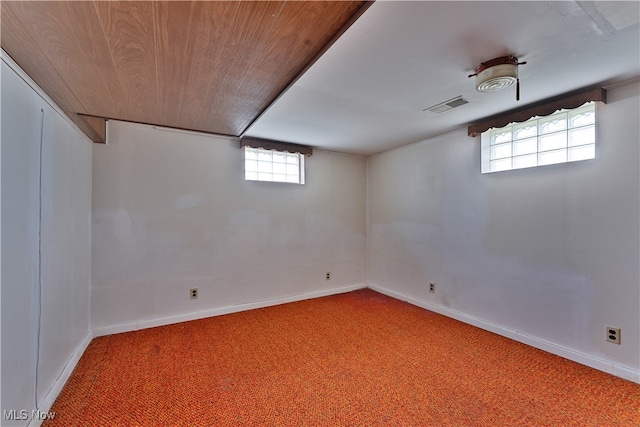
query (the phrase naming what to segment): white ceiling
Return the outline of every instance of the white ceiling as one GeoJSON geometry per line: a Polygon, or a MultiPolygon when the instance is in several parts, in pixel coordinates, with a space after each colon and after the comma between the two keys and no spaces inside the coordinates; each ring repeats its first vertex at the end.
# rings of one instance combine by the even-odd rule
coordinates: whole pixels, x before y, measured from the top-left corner
{"type": "Polygon", "coordinates": [[[485,2],[475,1],[385,1],[377,0],[316,63],[249,128],[247,135],[309,145],[328,150],[367,155],[380,152],[438,135],[466,125],[473,121],[577,89],[598,85],[604,86],[640,77],[640,2],[510,1],[485,2]],[[510,53],[528,64],[520,66],[521,100],[516,103],[514,87],[493,93],[480,93],[475,90],[474,79],[466,77],[481,63],[510,53]],[[461,95],[471,103],[441,114],[434,114],[423,109],[461,95]]]}

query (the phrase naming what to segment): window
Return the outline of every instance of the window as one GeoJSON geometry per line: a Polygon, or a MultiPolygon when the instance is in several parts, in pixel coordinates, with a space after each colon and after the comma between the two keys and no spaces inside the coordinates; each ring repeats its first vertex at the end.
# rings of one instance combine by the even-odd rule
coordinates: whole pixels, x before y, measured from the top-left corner
{"type": "Polygon", "coordinates": [[[591,159],[595,158],[595,102],[589,102],[580,107],[569,110],[560,110],[547,116],[541,117],[536,116],[524,122],[509,124],[501,128],[493,128],[481,133],[482,153],[481,151],[482,173],[487,173],[591,159]]]}
{"type": "Polygon", "coordinates": [[[261,181],[282,182],[304,184],[304,155],[300,153],[285,152],[245,146],[245,180],[261,181]]]}

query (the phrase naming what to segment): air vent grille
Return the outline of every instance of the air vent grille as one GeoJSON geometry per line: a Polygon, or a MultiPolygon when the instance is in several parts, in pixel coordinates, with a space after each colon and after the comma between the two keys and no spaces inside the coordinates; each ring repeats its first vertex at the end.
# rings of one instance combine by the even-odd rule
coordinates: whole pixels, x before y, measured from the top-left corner
{"type": "Polygon", "coordinates": [[[424,109],[423,111],[428,111],[436,114],[440,114],[450,110],[461,106],[470,102],[461,96],[456,97],[446,101],[424,109]]]}

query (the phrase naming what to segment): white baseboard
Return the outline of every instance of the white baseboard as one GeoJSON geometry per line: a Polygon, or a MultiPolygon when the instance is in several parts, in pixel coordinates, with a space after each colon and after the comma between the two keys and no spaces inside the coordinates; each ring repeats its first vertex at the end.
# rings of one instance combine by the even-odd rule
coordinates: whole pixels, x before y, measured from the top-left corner
{"type": "Polygon", "coordinates": [[[636,383],[640,383],[640,371],[574,350],[513,329],[478,318],[446,307],[403,295],[403,294],[384,288],[369,284],[368,287],[378,292],[403,301],[407,301],[411,304],[463,322],[531,346],[593,368],[636,383]]]}
{"type": "MultiPolygon", "coordinates": [[[[48,413],[76,366],[78,362],[93,338],[92,330],[89,330],[78,345],[76,347],[71,356],[45,396],[37,409],[41,413],[48,413]]],[[[39,419],[33,417],[27,426],[31,427],[36,427],[41,425],[44,420],[39,419]]]]}
{"type": "Polygon", "coordinates": [[[161,317],[153,319],[147,319],[133,322],[102,327],[93,328],[93,336],[96,337],[138,330],[205,318],[227,314],[272,306],[292,302],[348,292],[368,287],[364,284],[357,284],[343,287],[281,297],[265,300],[211,309],[171,316],[161,317]]]}
{"type": "MultiPolygon", "coordinates": [[[[404,295],[395,291],[373,285],[358,284],[349,286],[324,290],[229,306],[180,315],[146,320],[124,324],[98,328],[88,331],[76,348],[60,374],[42,401],[38,410],[45,413],[49,411],[76,366],[82,355],[94,337],[148,328],[238,312],[292,302],[349,292],[366,287],[392,297],[480,328],[582,364],[640,384],[640,371],[627,367],[565,347],[541,339],[449,308],[404,295]]],[[[42,420],[32,419],[28,426],[35,427],[42,425],[42,420]]]]}

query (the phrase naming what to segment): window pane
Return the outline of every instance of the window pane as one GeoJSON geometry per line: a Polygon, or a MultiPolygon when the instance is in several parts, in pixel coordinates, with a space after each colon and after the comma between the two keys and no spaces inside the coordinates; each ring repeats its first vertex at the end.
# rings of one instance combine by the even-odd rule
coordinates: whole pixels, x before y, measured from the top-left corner
{"type": "Polygon", "coordinates": [[[546,165],[565,162],[567,161],[567,151],[565,148],[560,150],[550,151],[538,154],[538,165],[546,165]]]}
{"type": "Polygon", "coordinates": [[[509,126],[508,130],[504,130],[496,131],[495,132],[492,136],[491,141],[491,145],[496,144],[498,144],[511,141],[512,136],[511,129],[509,126]]]}
{"type": "Polygon", "coordinates": [[[514,141],[513,146],[513,155],[515,156],[533,153],[537,152],[537,138],[531,138],[518,141],[514,141]]]}
{"type": "Polygon", "coordinates": [[[259,172],[268,173],[272,173],[273,171],[273,164],[268,162],[259,162],[258,165],[258,170],[259,172]]]}
{"type": "Polygon", "coordinates": [[[258,156],[258,160],[261,161],[271,162],[272,160],[272,153],[268,151],[259,151],[258,156]]]}
{"type": "Polygon", "coordinates": [[[512,156],[511,155],[511,144],[510,142],[505,144],[495,145],[491,147],[491,153],[490,157],[493,161],[493,159],[498,159],[508,157],[512,156]]]}
{"type": "Polygon", "coordinates": [[[547,135],[541,136],[539,139],[539,151],[544,151],[557,149],[566,147],[566,132],[558,132],[558,133],[547,135]]]}
{"type": "Polygon", "coordinates": [[[286,159],[287,163],[296,164],[298,164],[299,156],[299,154],[293,153],[288,153],[286,157],[286,159]]]}
{"type": "Polygon", "coordinates": [[[518,156],[513,158],[513,169],[525,168],[530,167],[537,166],[537,154],[536,153],[523,156],[518,156]]]}
{"type": "Polygon", "coordinates": [[[282,163],[274,163],[273,166],[273,173],[276,174],[285,174],[286,172],[286,164],[282,163]]]}
{"type": "Polygon", "coordinates": [[[257,171],[258,169],[258,163],[257,161],[253,161],[249,160],[245,162],[245,171],[257,171]]]}
{"type": "Polygon", "coordinates": [[[490,162],[490,169],[493,173],[494,172],[511,169],[511,158],[506,158],[508,159],[495,160],[490,162]]]}
{"type": "Polygon", "coordinates": [[[566,113],[561,113],[558,115],[554,115],[540,119],[539,122],[539,134],[545,134],[550,133],[562,130],[565,130],[567,126],[566,113]]]}
{"type": "Polygon", "coordinates": [[[284,163],[286,160],[286,155],[283,153],[274,152],[273,155],[273,162],[279,162],[284,163]]]}
{"type": "Polygon", "coordinates": [[[595,145],[587,145],[583,146],[569,148],[569,152],[568,155],[569,161],[574,161],[591,159],[595,159],[595,145]]]}
{"type": "Polygon", "coordinates": [[[295,164],[287,164],[286,169],[286,173],[292,175],[298,175],[299,173],[299,166],[295,164]]]}
{"type": "Polygon", "coordinates": [[[569,130],[569,146],[591,144],[595,144],[595,125],[589,126],[576,129],[569,130]]]}
{"type": "Polygon", "coordinates": [[[248,180],[257,180],[258,176],[256,172],[245,172],[245,179],[248,180]]]}
{"type": "Polygon", "coordinates": [[[514,129],[513,136],[514,140],[528,138],[533,137],[537,135],[537,122],[529,123],[531,122],[526,122],[515,126],[514,129]]]}
{"type": "Polygon", "coordinates": [[[246,148],[245,149],[245,159],[248,160],[253,160],[257,159],[257,154],[255,150],[254,149],[246,148]]]}
{"type": "Polygon", "coordinates": [[[286,182],[286,175],[284,174],[274,174],[273,176],[273,180],[277,182],[286,182]]]}
{"type": "Polygon", "coordinates": [[[271,181],[272,179],[272,174],[270,173],[265,173],[261,172],[259,173],[258,174],[258,179],[261,180],[271,181]]]}
{"type": "Polygon", "coordinates": [[[595,105],[591,105],[587,110],[580,109],[580,110],[569,113],[570,121],[570,127],[572,128],[577,127],[594,124],[595,122],[595,105]]]}

